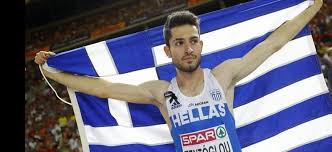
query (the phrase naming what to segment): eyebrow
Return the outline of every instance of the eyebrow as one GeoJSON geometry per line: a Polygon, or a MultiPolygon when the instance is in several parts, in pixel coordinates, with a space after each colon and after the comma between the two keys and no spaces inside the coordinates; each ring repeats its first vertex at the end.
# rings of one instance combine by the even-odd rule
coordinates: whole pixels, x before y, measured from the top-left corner
{"type": "Polygon", "coordinates": [[[184,38],[177,38],[172,41],[174,42],[175,41],[184,40],[184,38]]]}
{"type": "MultiPolygon", "coordinates": [[[[200,37],[196,36],[193,36],[189,38],[190,40],[194,39],[198,39],[200,37]]],[[[177,38],[172,41],[174,42],[175,41],[184,40],[184,38],[177,38]]]]}

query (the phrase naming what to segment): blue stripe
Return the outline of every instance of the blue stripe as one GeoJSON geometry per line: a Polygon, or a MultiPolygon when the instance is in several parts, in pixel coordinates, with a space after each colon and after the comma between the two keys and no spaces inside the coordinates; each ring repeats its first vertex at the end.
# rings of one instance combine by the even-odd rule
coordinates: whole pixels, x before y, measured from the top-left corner
{"type": "Polygon", "coordinates": [[[211,31],[229,26],[255,18],[261,16],[281,10],[298,4],[304,1],[305,0],[273,0],[275,1],[267,0],[255,0],[257,1],[253,1],[243,4],[245,5],[238,5],[231,7],[226,8],[205,14],[200,17],[201,21],[201,29],[202,33],[206,33],[211,31]]]}
{"type": "Polygon", "coordinates": [[[316,55],[312,55],[302,59],[270,71],[264,75],[260,76],[246,84],[239,86],[235,87],[234,104],[234,108],[238,107],[251,102],[273,92],[278,90],[301,80],[321,73],[321,69],[316,59],[316,55]],[[306,67],[304,68],[298,68],[300,67],[306,67]]]}
{"type": "MultiPolygon", "coordinates": [[[[271,33],[266,33],[264,35],[246,42],[224,50],[219,50],[214,53],[202,56],[201,66],[204,68],[208,68],[211,69],[217,66],[223,62],[229,59],[237,58],[241,58],[242,57],[246,54],[253,48],[258,44],[266,39],[271,33]]],[[[293,38],[293,40],[309,35],[310,35],[310,30],[307,26],[293,38]]]]}
{"type": "MultiPolygon", "coordinates": [[[[204,14],[199,16],[200,20],[200,25],[201,33],[203,34],[229,26],[251,19],[271,13],[280,10],[296,5],[304,1],[305,0],[273,0],[275,1],[267,0],[256,0],[254,1],[248,2],[242,5],[238,5],[222,9],[204,14]]],[[[163,25],[155,28],[147,30],[150,36],[148,36],[152,39],[151,42],[152,46],[160,45],[165,43],[163,36],[163,25]]]]}
{"type": "MultiPolygon", "coordinates": [[[[91,152],[174,152],[175,150],[174,144],[167,144],[154,146],[150,146],[139,144],[127,144],[129,145],[116,146],[112,146],[94,145],[89,145],[89,148],[91,152]]],[[[136,137],[139,138],[141,137],[136,137]]]]}
{"type": "MultiPolygon", "coordinates": [[[[214,53],[202,56],[201,63],[201,67],[203,68],[207,68],[212,69],[228,59],[239,58],[243,57],[243,56],[259,43],[265,40],[271,33],[268,33],[264,35],[246,42],[247,43],[240,44],[236,46],[223,50],[219,50],[214,53]]],[[[167,64],[157,67],[156,68],[157,74],[159,79],[162,80],[169,81],[174,77],[176,76],[176,72],[175,67],[173,64],[167,64]]],[[[310,35],[310,29],[307,27],[302,30],[301,31],[294,39],[300,38],[304,36],[310,35]]]]}
{"type": "Polygon", "coordinates": [[[150,43],[152,46],[152,47],[160,45],[165,43],[163,35],[163,26],[159,26],[151,29],[146,30],[147,32],[148,37],[150,41],[150,43]]]}
{"type": "Polygon", "coordinates": [[[154,59],[152,53],[151,46],[147,37],[145,32],[140,32],[132,34],[113,39],[106,41],[106,43],[112,55],[115,64],[119,73],[120,74],[147,68],[154,67],[154,59]]]}
{"type": "Polygon", "coordinates": [[[156,67],[156,69],[157,75],[159,80],[171,81],[172,78],[176,76],[176,74],[175,65],[173,64],[166,64],[168,65],[159,66],[161,67],[156,67]]]}
{"type": "Polygon", "coordinates": [[[55,55],[56,56],[51,57],[47,60],[47,64],[51,67],[58,69],[63,71],[70,72],[82,75],[98,76],[95,70],[84,47],[83,47],[69,51],[60,53],[55,55]]]}
{"type": "MultiPolygon", "coordinates": [[[[303,123],[332,113],[332,104],[330,101],[328,93],[321,95],[317,96],[302,102],[296,105],[279,112],[273,115],[245,126],[237,129],[237,131],[241,145],[243,148],[266,139],[286,130],[294,127],[303,123]]],[[[282,101],[282,97],[280,102],[285,102],[287,101],[282,101]]]]}
{"type": "Polygon", "coordinates": [[[128,105],[130,112],[133,124],[134,127],[149,126],[153,125],[164,124],[166,123],[159,110],[156,106],[148,104],[142,104],[128,103],[128,105]]]}
{"type": "Polygon", "coordinates": [[[315,142],[310,143],[297,148],[289,151],[290,152],[327,152],[331,151],[332,145],[332,138],[331,136],[326,138],[325,138],[321,140],[319,140],[315,142]]]}
{"type": "Polygon", "coordinates": [[[115,119],[110,113],[108,105],[107,99],[100,98],[82,93],[78,92],[75,93],[80,110],[84,125],[89,125],[93,127],[116,126],[118,125],[118,124],[115,119]]]}

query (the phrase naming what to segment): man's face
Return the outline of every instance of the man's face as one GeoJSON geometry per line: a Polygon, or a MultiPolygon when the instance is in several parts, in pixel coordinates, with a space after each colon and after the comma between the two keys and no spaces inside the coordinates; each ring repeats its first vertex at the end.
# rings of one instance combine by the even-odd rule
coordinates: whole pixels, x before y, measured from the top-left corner
{"type": "Polygon", "coordinates": [[[168,56],[172,58],[173,65],[174,63],[176,67],[176,68],[184,72],[193,72],[199,67],[201,59],[201,54],[203,43],[200,39],[199,37],[198,30],[195,26],[191,25],[183,25],[181,26],[175,27],[171,29],[171,35],[172,35],[169,41],[170,46],[165,46],[165,51],[168,56]]]}

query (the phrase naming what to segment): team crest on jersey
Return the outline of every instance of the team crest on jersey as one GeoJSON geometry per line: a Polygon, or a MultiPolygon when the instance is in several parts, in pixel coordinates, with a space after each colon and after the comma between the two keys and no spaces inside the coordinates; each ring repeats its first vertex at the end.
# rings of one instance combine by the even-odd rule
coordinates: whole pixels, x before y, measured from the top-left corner
{"type": "Polygon", "coordinates": [[[221,93],[219,89],[214,89],[209,91],[211,96],[213,100],[218,101],[220,101],[222,97],[221,93]]]}

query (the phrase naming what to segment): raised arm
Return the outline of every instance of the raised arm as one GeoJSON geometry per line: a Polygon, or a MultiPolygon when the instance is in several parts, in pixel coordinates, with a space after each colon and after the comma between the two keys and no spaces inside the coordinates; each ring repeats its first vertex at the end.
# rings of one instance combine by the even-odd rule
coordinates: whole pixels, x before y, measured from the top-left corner
{"type": "MultiPolygon", "coordinates": [[[[43,69],[45,76],[53,80],[66,86],[80,91],[84,93],[92,95],[103,98],[111,98],[136,103],[146,103],[150,104],[159,105],[163,99],[161,95],[163,95],[162,91],[167,89],[168,85],[168,82],[159,80],[149,81],[136,86],[137,85],[132,85],[120,83],[112,83],[106,80],[99,78],[83,76],[75,75],[63,72],[55,73],[49,72],[43,69]]],[[[35,62],[40,65],[44,64],[49,57],[54,54],[50,52],[41,51],[37,54],[35,58],[35,62]]]]}
{"type": "Polygon", "coordinates": [[[233,86],[239,81],[248,75],[253,71],[261,64],[270,56],[274,53],[279,50],[289,41],[294,38],[305,25],[312,19],[319,10],[322,5],[322,0],[315,0],[313,5],[310,6],[305,10],[298,15],[293,19],[288,21],[283,24],[278,28],[265,40],[256,46],[251,50],[242,58],[232,59],[228,60],[221,64],[216,67],[213,71],[215,75],[221,82],[225,90],[226,89],[233,86]]]}

